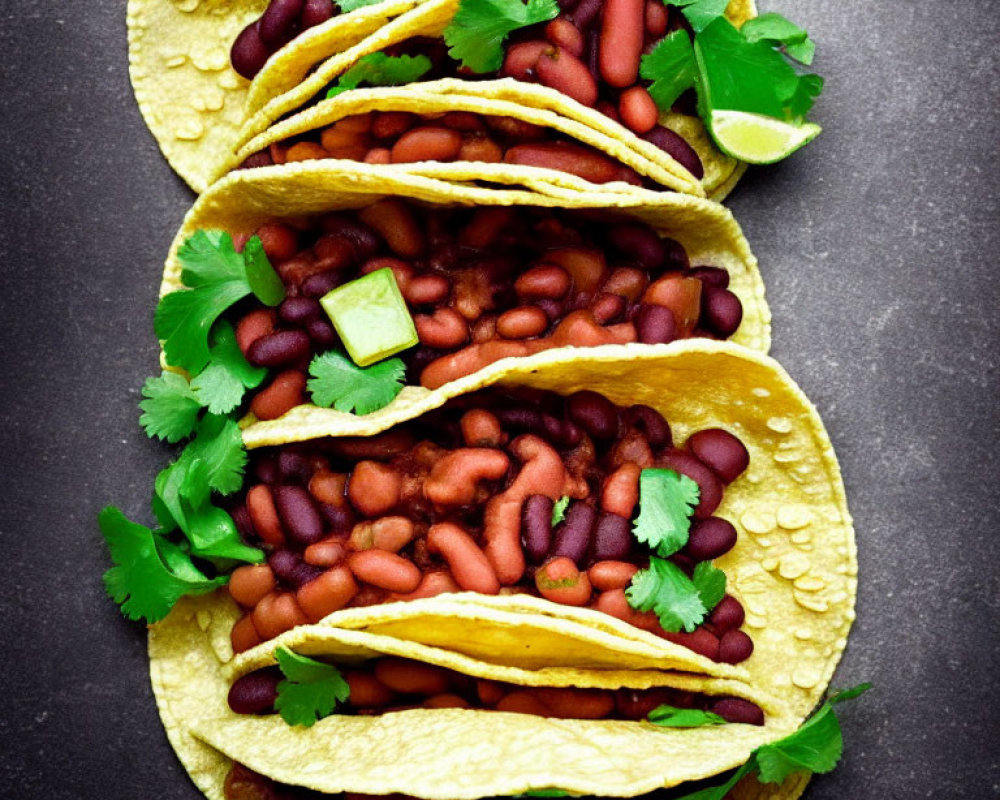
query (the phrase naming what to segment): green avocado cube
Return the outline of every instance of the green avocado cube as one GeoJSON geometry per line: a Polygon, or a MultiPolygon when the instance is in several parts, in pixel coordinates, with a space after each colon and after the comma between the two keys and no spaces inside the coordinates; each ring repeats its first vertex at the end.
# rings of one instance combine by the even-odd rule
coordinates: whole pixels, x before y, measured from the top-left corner
{"type": "Polygon", "coordinates": [[[322,297],[320,302],[329,317],[351,358],[358,366],[365,367],[417,344],[419,339],[412,319],[391,269],[383,268],[335,288],[322,297]]]}

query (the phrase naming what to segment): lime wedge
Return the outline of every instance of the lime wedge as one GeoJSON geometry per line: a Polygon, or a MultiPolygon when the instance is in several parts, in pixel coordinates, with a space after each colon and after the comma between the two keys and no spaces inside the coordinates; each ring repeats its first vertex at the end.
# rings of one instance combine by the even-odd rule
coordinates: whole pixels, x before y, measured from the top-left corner
{"type": "Polygon", "coordinates": [[[715,142],[726,155],[753,164],[768,164],[780,161],[815,138],[821,131],[821,127],[813,123],[791,124],[768,116],[732,110],[717,110],[710,113],[709,128],[715,142]]]}
{"type": "Polygon", "coordinates": [[[364,367],[417,344],[418,338],[413,321],[390,268],[384,268],[347,283],[327,293],[320,301],[353,361],[359,366],[364,367]]]}

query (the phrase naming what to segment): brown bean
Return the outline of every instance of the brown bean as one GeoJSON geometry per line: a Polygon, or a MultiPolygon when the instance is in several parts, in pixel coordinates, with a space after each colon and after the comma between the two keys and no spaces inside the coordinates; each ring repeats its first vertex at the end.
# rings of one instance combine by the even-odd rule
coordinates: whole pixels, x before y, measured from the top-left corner
{"type": "Polygon", "coordinates": [[[458,695],[450,693],[445,693],[430,697],[423,703],[423,707],[433,709],[460,708],[471,708],[471,703],[458,695]]]}
{"type": "Polygon", "coordinates": [[[368,128],[360,129],[352,124],[348,124],[349,120],[354,119],[349,117],[341,120],[323,129],[320,139],[323,148],[330,151],[346,147],[367,147],[368,137],[368,128]]]}
{"type": "Polygon", "coordinates": [[[436,389],[449,382],[473,373],[498,360],[508,357],[520,357],[530,354],[528,343],[516,340],[510,341],[490,341],[465,347],[452,354],[436,359],[423,370],[420,379],[421,385],[429,389],[436,389]]]}
{"type": "Polygon", "coordinates": [[[436,596],[440,594],[460,592],[460,588],[449,573],[445,571],[437,570],[425,574],[417,588],[412,592],[403,594],[397,593],[391,595],[389,599],[395,601],[408,601],[436,596]]]}
{"type": "Polygon", "coordinates": [[[462,506],[471,504],[476,501],[478,485],[481,481],[500,479],[505,475],[510,464],[509,458],[500,450],[488,448],[462,448],[449,453],[435,463],[423,486],[424,496],[437,506],[462,506]]]}
{"type": "Polygon", "coordinates": [[[244,316],[237,325],[235,333],[238,345],[245,358],[254,342],[274,332],[277,320],[274,309],[267,308],[253,310],[244,316]]]}
{"type": "Polygon", "coordinates": [[[731,483],[745,471],[749,464],[750,459],[748,450],[738,437],[721,428],[711,428],[697,431],[688,438],[686,446],[696,457],[704,463],[726,484],[731,483]]]}
{"type": "Polygon", "coordinates": [[[481,116],[473,112],[459,111],[448,111],[437,121],[445,127],[464,132],[479,132],[485,130],[485,124],[481,116]]]}
{"type": "Polygon", "coordinates": [[[493,140],[483,135],[476,134],[466,138],[463,142],[457,157],[458,161],[482,162],[487,163],[500,163],[503,158],[503,149],[493,140]]]}
{"type": "Polygon", "coordinates": [[[565,247],[550,250],[545,253],[545,261],[562,267],[571,277],[577,291],[589,293],[595,291],[606,274],[606,260],[603,252],[599,250],[590,248],[565,247]]]}
{"type": "Polygon", "coordinates": [[[547,41],[533,40],[515,44],[508,47],[500,73],[500,77],[510,77],[524,81],[531,80],[535,67],[542,53],[551,48],[547,41]]]}
{"type": "Polygon", "coordinates": [[[624,314],[627,306],[627,301],[619,295],[608,293],[601,293],[595,299],[592,305],[591,309],[597,322],[602,325],[607,325],[624,314]]]}
{"type": "Polygon", "coordinates": [[[570,274],[559,265],[542,263],[519,276],[514,284],[514,288],[519,297],[535,299],[539,298],[558,299],[564,297],[569,290],[571,282],[570,274]]]}
{"type": "Polygon", "coordinates": [[[437,303],[443,300],[448,296],[451,287],[449,282],[444,276],[431,274],[413,277],[408,283],[404,296],[407,302],[412,305],[424,305],[437,303]]]}
{"type": "Polygon", "coordinates": [[[260,238],[265,253],[271,262],[288,260],[298,252],[298,233],[293,227],[280,223],[266,223],[255,230],[254,234],[260,238]]]}
{"type": "Polygon", "coordinates": [[[365,460],[357,463],[349,478],[347,490],[348,498],[355,509],[368,517],[380,517],[395,507],[399,502],[402,483],[401,475],[393,468],[377,462],[365,460]]]}
{"type": "Polygon", "coordinates": [[[446,693],[451,687],[450,677],[446,669],[425,663],[397,657],[384,657],[375,662],[374,677],[390,689],[401,694],[417,694],[431,696],[446,693]]]}
{"type": "Polygon", "coordinates": [[[502,336],[509,339],[520,339],[541,335],[549,325],[549,318],[542,309],[537,306],[521,306],[504,312],[497,320],[497,332],[502,336]]]}
{"type": "Polygon", "coordinates": [[[467,224],[458,235],[458,243],[463,246],[478,249],[485,249],[491,246],[503,232],[513,224],[517,214],[515,209],[507,207],[476,208],[467,224]]]}
{"type": "Polygon", "coordinates": [[[535,66],[536,75],[541,83],[588,107],[592,107],[596,104],[598,96],[597,83],[585,64],[566,48],[557,46],[542,53],[535,66]]]}
{"type": "Polygon", "coordinates": [[[251,402],[250,410],[258,420],[270,420],[279,418],[293,408],[303,403],[306,386],[306,376],[301,370],[287,370],[276,375],[269,386],[257,394],[251,402]]]}
{"type": "Polygon", "coordinates": [[[253,487],[248,491],[246,501],[247,509],[257,533],[263,541],[273,545],[281,545],[285,543],[285,537],[275,505],[271,489],[266,485],[261,484],[253,487]]]}
{"type": "Polygon", "coordinates": [[[398,198],[385,198],[358,212],[358,217],[381,236],[392,251],[402,258],[415,258],[424,252],[426,245],[424,234],[416,218],[408,205],[398,198]]]}
{"type": "Polygon", "coordinates": [[[540,125],[536,125],[514,117],[498,116],[488,116],[485,121],[488,127],[499,134],[503,140],[517,143],[546,140],[549,136],[549,129],[540,125]]]}
{"type": "Polygon", "coordinates": [[[637,79],[644,38],[645,16],[645,0],[606,0],[602,12],[598,61],[601,76],[606,83],[613,87],[624,88],[632,85],[637,79]]]}
{"type": "Polygon", "coordinates": [[[559,556],[549,561],[535,572],[535,585],[541,595],[546,599],[556,603],[574,606],[583,606],[589,602],[592,590],[591,584],[586,572],[580,572],[573,560],[564,556],[559,556]]]}
{"type": "Polygon", "coordinates": [[[484,679],[476,679],[476,685],[477,695],[481,703],[486,706],[494,706],[504,697],[505,691],[503,684],[492,680],[484,679]]]}
{"type": "Polygon", "coordinates": [[[567,719],[600,719],[606,717],[613,711],[615,703],[613,693],[607,690],[593,689],[543,687],[535,690],[540,700],[549,708],[551,716],[567,719]]]}
{"type": "Polygon", "coordinates": [[[367,459],[381,461],[387,461],[412,449],[416,442],[413,434],[404,429],[394,428],[384,433],[371,436],[347,437],[341,437],[331,440],[328,446],[330,453],[346,460],[355,461],[367,459]]]}
{"type": "Polygon", "coordinates": [[[647,36],[654,39],[658,39],[665,35],[667,31],[669,20],[669,12],[665,5],[659,0],[646,0],[644,14],[645,29],[647,36]]]}
{"type": "Polygon", "coordinates": [[[392,690],[376,678],[372,673],[365,670],[358,670],[352,669],[344,671],[343,676],[349,685],[350,691],[348,705],[353,708],[380,708],[388,705],[396,698],[392,690]]]}
{"type": "Polygon", "coordinates": [[[601,592],[592,606],[599,611],[606,613],[638,628],[649,631],[661,630],[659,620],[652,611],[642,612],[633,609],[629,604],[624,589],[615,589],[601,592]]]}
{"type": "Polygon", "coordinates": [[[603,292],[616,294],[623,297],[630,302],[635,302],[647,288],[649,281],[647,274],[643,270],[629,267],[619,267],[614,270],[601,287],[603,292]]]}
{"type": "Polygon", "coordinates": [[[326,616],[346,606],[358,592],[359,588],[348,566],[339,565],[326,570],[323,574],[300,587],[295,594],[299,605],[310,621],[317,622],[326,616]]]}
{"type": "Polygon", "coordinates": [[[445,162],[454,160],[458,156],[463,140],[460,132],[448,128],[427,126],[412,129],[403,135],[391,148],[391,163],[409,163],[427,161],[445,162]]]}
{"type": "Polygon", "coordinates": [[[363,159],[364,163],[380,165],[386,165],[391,163],[391,150],[383,147],[371,148],[365,155],[363,159]]]}
{"type": "Polygon", "coordinates": [[[690,336],[699,318],[703,283],[696,278],[691,278],[675,275],[666,275],[650,285],[643,295],[643,302],[662,306],[670,310],[674,318],[676,334],[677,338],[685,338],[690,336]]]}
{"type": "Polygon", "coordinates": [[[321,145],[311,142],[298,142],[290,147],[286,154],[286,159],[288,163],[310,160],[315,160],[329,158],[329,154],[321,145]]]}
{"type": "Polygon", "coordinates": [[[503,428],[495,415],[484,409],[472,409],[463,414],[460,423],[464,443],[469,447],[500,447],[505,440],[503,428]]]}
{"type": "Polygon", "coordinates": [[[254,627],[251,613],[247,613],[236,622],[231,630],[230,636],[232,648],[235,653],[240,653],[250,649],[260,643],[262,640],[254,627]]]}
{"type": "Polygon", "coordinates": [[[414,269],[410,264],[397,258],[389,257],[372,258],[365,262],[359,270],[363,276],[382,269],[390,269],[401,292],[406,290],[414,274],[414,269]]]}
{"type": "Polygon", "coordinates": [[[641,472],[641,468],[638,464],[629,462],[624,464],[605,479],[601,496],[601,506],[603,510],[631,519],[639,498],[639,480],[641,472]]]}
{"type": "Polygon", "coordinates": [[[511,713],[527,714],[546,717],[550,715],[550,711],[537,695],[536,690],[522,689],[509,693],[497,703],[496,710],[511,713]]]}
{"type": "Polygon", "coordinates": [[[346,507],[347,502],[345,492],[348,476],[343,473],[336,473],[323,469],[314,473],[310,479],[308,485],[309,492],[317,501],[340,508],[346,507]]]}
{"type": "Polygon", "coordinates": [[[659,115],[659,110],[646,88],[640,85],[624,90],[619,99],[619,111],[622,122],[634,132],[641,135],[651,130],[657,123],[659,115]]]}
{"type": "Polygon", "coordinates": [[[455,524],[446,522],[432,525],[427,534],[427,544],[431,552],[440,554],[447,563],[456,582],[463,590],[496,595],[500,589],[500,582],[487,556],[468,533],[455,524]]]}
{"type": "Polygon", "coordinates": [[[598,324],[590,310],[578,310],[570,313],[557,325],[551,336],[553,346],[591,347],[617,343],[616,337],[607,329],[598,324]]]}
{"type": "Polygon", "coordinates": [[[394,111],[380,111],[374,113],[371,126],[371,134],[379,139],[396,139],[416,124],[419,118],[414,114],[408,112],[394,111]]]}
{"type": "Polygon", "coordinates": [[[621,166],[612,159],[586,147],[566,142],[538,142],[527,144],[522,144],[509,148],[504,155],[504,163],[550,169],[574,175],[593,183],[601,184],[621,179],[621,166]]]}
{"type": "Polygon", "coordinates": [[[570,19],[564,16],[560,16],[550,21],[546,26],[545,31],[546,37],[552,44],[563,48],[577,58],[582,56],[584,49],[584,39],[583,35],[570,19]]]}
{"type": "Polygon", "coordinates": [[[436,309],[432,315],[421,314],[413,315],[414,322],[421,344],[434,349],[447,350],[457,347],[465,343],[469,337],[469,331],[467,322],[458,312],[448,306],[436,309]]]}
{"type": "Polygon", "coordinates": [[[229,593],[237,603],[245,607],[252,608],[266,595],[274,590],[276,583],[274,575],[269,565],[265,564],[258,565],[245,565],[237,568],[231,575],[228,585],[229,593]]]}
{"type": "Polygon", "coordinates": [[[421,582],[422,573],[412,562],[394,553],[376,549],[371,549],[357,552],[348,556],[347,563],[356,578],[366,583],[394,592],[406,593],[414,591],[421,582]]]}
{"type": "Polygon", "coordinates": [[[365,521],[357,523],[353,528],[349,540],[350,547],[357,551],[375,548],[391,552],[397,553],[412,540],[414,535],[414,524],[409,518],[400,516],[387,516],[374,521],[365,521]]]}
{"type": "Polygon", "coordinates": [[[334,566],[342,562],[346,555],[347,551],[345,544],[341,537],[331,537],[308,546],[303,553],[303,558],[306,563],[316,566],[327,567],[334,566]]]}
{"type": "Polygon", "coordinates": [[[597,562],[590,567],[587,574],[594,588],[600,591],[619,589],[624,589],[630,584],[632,577],[638,570],[637,566],[628,562],[607,560],[597,562]]]}
{"type": "Polygon", "coordinates": [[[258,603],[253,612],[253,625],[263,640],[269,640],[300,624],[304,624],[309,621],[292,594],[275,592],[266,596],[258,603]]]}
{"type": "Polygon", "coordinates": [[[639,338],[636,327],[632,322],[624,322],[613,325],[606,326],[606,330],[611,334],[616,343],[625,344],[637,342],[639,338]]]}

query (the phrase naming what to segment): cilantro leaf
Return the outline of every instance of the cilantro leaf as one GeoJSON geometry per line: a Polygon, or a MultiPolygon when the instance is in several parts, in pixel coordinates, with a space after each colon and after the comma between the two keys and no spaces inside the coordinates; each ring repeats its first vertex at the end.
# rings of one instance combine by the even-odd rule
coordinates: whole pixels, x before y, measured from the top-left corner
{"type": "Polygon", "coordinates": [[[635,609],[655,612],[664,630],[668,632],[679,632],[681,628],[690,633],[704,620],[707,610],[694,584],[680,568],[669,561],[652,556],[648,568],[636,572],[625,592],[629,603],[635,609]]]}
{"type": "Polygon", "coordinates": [[[823,773],[831,771],[837,764],[842,754],[843,742],[840,726],[830,703],[824,703],[822,707],[793,734],[777,742],[763,746],[757,750],[756,758],[759,769],[759,781],[767,783],[782,783],[791,773],[804,771],[823,773]]]}
{"type": "Polygon", "coordinates": [[[640,473],[639,496],[640,513],[633,526],[633,533],[637,540],[652,547],[659,555],[666,557],[678,551],[687,543],[690,524],[690,516],[699,500],[699,491],[697,483],[688,477],[668,469],[645,469],[640,473]]]}
{"type": "Polygon", "coordinates": [[[400,393],[405,377],[405,366],[399,358],[389,359],[364,368],[359,367],[343,354],[337,351],[329,351],[314,358],[309,369],[311,378],[308,382],[308,388],[316,405],[324,407],[333,407],[340,411],[354,412],[360,415],[368,414],[388,405],[400,393]]]}
{"type": "Polygon", "coordinates": [[[128,520],[118,508],[108,506],[99,513],[99,524],[115,565],[105,572],[103,580],[108,593],[130,620],[143,619],[150,623],[163,619],[181,596],[205,594],[226,583],[226,576],[209,579],[197,569],[182,550],[146,527],[128,520]]]}
{"type": "Polygon", "coordinates": [[[242,256],[236,252],[232,237],[224,231],[212,230],[198,230],[182,244],[178,252],[178,259],[182,267],[182,283],[191,288],[243,278],[245,273],[242,256]]]}
{"type": "Polygon", "coordinates": [[[198,425],[196,437],[186,447],[178,461],[201,459],[206,462],[208,469],[206,476],[207,484],[211,489],[224,495],[237,491],[242,485],[247,456],[239,427],[236,421],[227,417],[208,414],[198,425]]]}
{"type": "Polygon", "coordinates": [[[381,0],[334,0],[343,13],[348,13],[362,7],[374,5],[383,1],[381,0]]]}
{"type": "Polygon", "coordinates": [[[716,19],[723,17],[730,0],[663,0],[666,5],[679,7],[683,8],[683,13],[688,22],[696,33],[702,30],[716,19]]]}
{"type": "Polygon", "coordinates": [[[381,52],[375,52],[362,57],[339,77],[336,83],[328,89],[326,98],[330,99],[345,91],[358,88],[360,84],[365,83],[370,86],[390,86],[403,85],[416,81],[431,69],[432,63],[426,55],[408,56],[390,56],[381,52]]]}
{"type": "Polygon", "coordinates": [[[161,376],[148,378],[143,385],[141,392],[144,399],[138,404],[142,412],[139,421],[148,436],[160,438],[174,444],[193,432],[201,407],[201,403],[184,377],[174,372],[164,372],[161,376]]]}
{"type": "Polygon", "coordinates": [[[336,667],[297,654],[285,648],[279,648],[276,653],[279,666],[286,679],[278,683],[275,707],[287,724],[310,727],[318,720],[331,714],[338,703],[345,702],[349,697],[351,689],[336,667]]]}
{"type": "Polygon", "coordinates": [[[484,73],[498,70],[502,66],[504,55],[503,44],[509,34],[517,29],[553,19],[560,13],[556,0],[527,0],[526,4],[518,0],[460,0],[458,11],[442,34],[449,48],[449,55],[474,73],[484,73]]]}
{"type": "Polygon", "coordinates": [[[788,108],[790,116],[797,121],[803,119],[814,103],[816,98],[822,92],[824,81],[822,77],[814,74],[800,75],[796,89],[788,101],[788,108]]]}
{"type": "Polygon", "coordinates": [[[710,562],[704,561],[697,564],[693,572],[692,581],[698,592],[700,599],[709,612],[724,598],[726,587],[726,576],[723,571],[713,566],[710,562]]]}
{"type": "Polygon", "coordinates": [[[648,90],[657,107],[662,110],[669,109],[685,90],[694,86],[697,75],[697,66],[691,41],[687,33],[682,30],[678,30],[661,40],[649,54],[642,56],[640,64],[640,78],[653,81],[648,90]]]}
{"type": "Polygon", "coordinates": [[[662,727],[684,728],[710,725],[725,724],[726,720],[717,714],[693,708],[685,709],[663,704],[650,711],[647,717],[648,721],[662,727]]]}
{"type": "Polygon", "coordinates": [[[833,705],[853,699],[872,689],[872,684],[867,681],[849,689],[839,690],[831,692],[827,698],[827,702],[833,705]]]}
{"type": "Polygon", "coordinates": [[[561,522],[565,519],[565,513],[570,501],[569,496],[563,496],[554,504],[551,517],[551,524],[553,527],[561,522]]]}
{"type": "Polygon", "coordinates": [[[789,56],[805,64],[811,64],[816,47],[805,30],[796,25],[779,13],[769,12],[749,20],[739,29],[745,40],[752,42],[765,41],[775,45],[784,45],[789,56]]]}
{"type": "Polygon", "coordinates": [[[281,303],[286,294],[284,284],[271,264],[264,250],[261,239],[255,235],[247,241],[242,252],[242,259],[247,281],[253,293],[264,305],[273,307],[281,303]]]}
{"type": "Polygon", "coordinates": [[[246,389],[258,387],[267,375],[266,368],[251,366],[239,348],[232,326],[226,320],[220,320],[212,330],[211,360],[202,372],[191,381],[191,388],[200,404],[206,406],[210,414],[226,414],[236,408],[242,400],[246,389]]]}

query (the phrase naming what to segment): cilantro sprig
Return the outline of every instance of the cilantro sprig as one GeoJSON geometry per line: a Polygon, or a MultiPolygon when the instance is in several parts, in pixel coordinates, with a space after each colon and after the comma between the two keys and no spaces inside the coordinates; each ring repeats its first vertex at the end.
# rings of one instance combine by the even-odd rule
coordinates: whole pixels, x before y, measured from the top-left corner
{"type": "Polygon", "coordinates": [[[503,45],[509,34],[517,29],[554,19],[559,13],[558,3],[553,0],[461,0],[458,10],[442,35],[449,48],[449,55],[474,73],[484,73],[498,70],[502,66],[504,55],[503,45]]]}
{"type": "Polygon", "coordinates": [[[314,403],[322,407],[332,407],[336,410],[364,415],[380,409],[392,402],[402,389],[405,378],[405,366],[401,359],[395,358],[382,361],[367,367],[359,367],[340,351],[329,351],[314,357],[309,368],[311,377],[307,384],[314,403]]]}
{"type": "Polygon", "coordinates": [[[647,716],[648,721],[661,727],[683,728],[698,727],[713,725],[725,724],[726,720],[722,717],[711,712],[690,708],[680,708],[664,704],[653,709],[647,716]]]}
{"type": "Polygon", "coordinates": [[[640,475],[639,483],[640,513],[633,526],[633,534],[638,541],[649,546],[664,558],[680,550],[687,542],[691,515],[699,500],[699,485],[687,476],[670,469],[643,469],[640,475]]]}
{"type": "Polygon", "coordinates": [[[375,52],[362,57],[339,77],[335,84],[328,89],[326,98],[330,99],[346,91],[358,88],[363,83],[373,87],[404,85],[415,81],[428,72],[432,66],[430,59],[424,55],[411,56],[407,55],[391,56],[381,52],[375,52]]]}
{"type": "Polygon", "coordinates": [[[330,715],[339,703],[347,701],[350,695],[350,687],[336,667],[301,655],[285,648],[279,648],[276,653],[277,661],[285,679],[278,683],[275,707],[287,724],[311,727],[320,719],[330,715]]]}
{"type": "Polygon", "coordinates": [[[564,496],[554,503],[551,516],[551,526],[553,527],[562,522],[565,518],[566,513],[570,500],[569,496],[564,496]]]}

